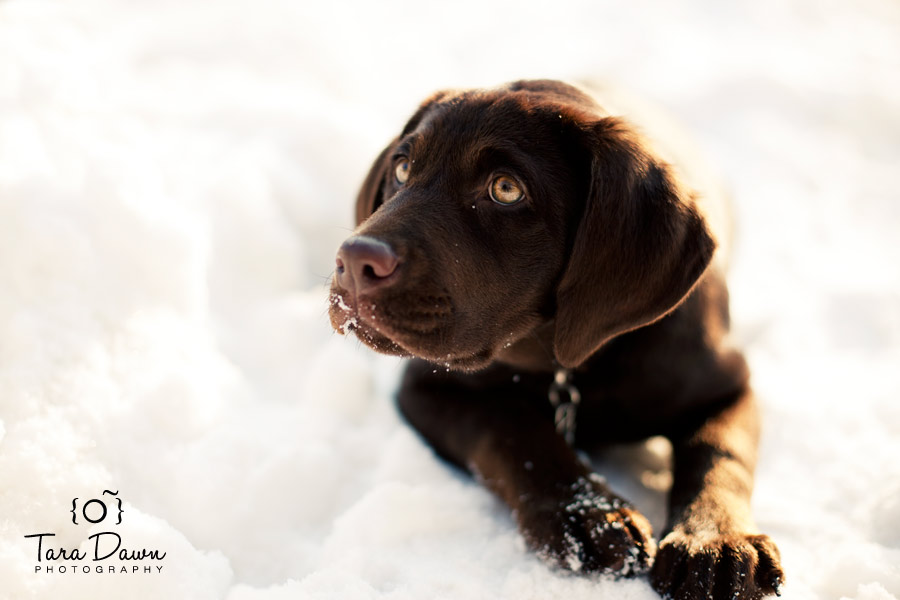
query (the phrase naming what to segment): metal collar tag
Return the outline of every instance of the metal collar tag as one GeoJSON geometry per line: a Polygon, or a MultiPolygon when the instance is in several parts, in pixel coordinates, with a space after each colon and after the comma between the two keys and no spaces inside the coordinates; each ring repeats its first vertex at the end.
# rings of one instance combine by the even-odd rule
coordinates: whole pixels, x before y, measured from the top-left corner
{"type": "Polygon", "coordinates": [[[555,372],[554,379],[548,390],[548,397],[555,410],[554,420],[556,429],[571,447],[574,442],[577,409],[581,399],[580,391],[571,383],[572,371],[564,368],[560,368],[555,372]]]}

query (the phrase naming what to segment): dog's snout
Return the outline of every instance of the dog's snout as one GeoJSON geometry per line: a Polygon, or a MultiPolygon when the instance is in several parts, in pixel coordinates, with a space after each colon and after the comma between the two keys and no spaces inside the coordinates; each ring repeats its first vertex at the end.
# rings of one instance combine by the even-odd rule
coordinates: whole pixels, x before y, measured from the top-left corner
{"type": "Polygon", "coordinates": [[[390,245],[374,238],[366,236],[352,236],[345,241],[338,250],[336,261],[336,274],[339,285],[346,290],[357,294],[369,291],[386,285],[394,280],[391,276],[396,273],[399,262],[399,258],[390,245]]]}

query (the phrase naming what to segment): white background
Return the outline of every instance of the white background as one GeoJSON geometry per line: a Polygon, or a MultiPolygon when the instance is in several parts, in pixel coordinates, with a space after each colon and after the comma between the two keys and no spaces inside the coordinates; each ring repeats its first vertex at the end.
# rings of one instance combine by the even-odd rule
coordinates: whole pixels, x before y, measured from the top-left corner
{"type": "MultiPolygon", "coordinates": [[[[740,232],[731,282],[736,333],[747,349],[765,418],[754,510],[761,527],[780,544],[787,573],[786,598],[894,600],[900,596],[900,267],[900,5],[889,0],[495,3],[243,1],[0,1],[0,598],[457,599],[656,599],[646,581],[589,580],[549,570],[524,549],[508,512],[482,488],[440,463],[395,414],[391,398],[400,365],[329,331],[325,295],[336,247],[351,228],[352,200],[369,163],[422,98],[437,88],[492,85],[520,77],[610,78],[667,107],[683,121],[725,175],[737,203],[740,232]],[[126,546],[167,552],[160,575],[35,574],[33,533],[56,532],[56,546],[77,547],[95,530],[70,522],[71,499],[98,497],[103,489],[119,490],[127,509],[118,528],[126,546]]],[[[613,485],[634,499],[660,525],[665,467],[652,448],[631,448],[603,461],[613,485]]]]}

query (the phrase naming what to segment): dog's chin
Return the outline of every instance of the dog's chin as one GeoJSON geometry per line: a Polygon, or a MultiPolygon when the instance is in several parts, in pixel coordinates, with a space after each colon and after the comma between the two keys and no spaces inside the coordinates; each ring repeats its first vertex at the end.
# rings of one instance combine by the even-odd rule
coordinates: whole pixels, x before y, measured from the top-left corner
{"type": "Polygon", "coordinates": [[[329,312],[332,327],[340,334],[352,333],[365,345],[382,354],[425,360],[440,368],[458,371],[471,372],[485,368],[493,361],[495,352],[492,347],[471,351],[459,350],[446,342],[451,338],[449,323],[433,322],[426,324],[419,322],[404,323],[391,319],[376,309],[376,304],[367,301],[353,302],[338,292],[332,291],[329,312]]]}

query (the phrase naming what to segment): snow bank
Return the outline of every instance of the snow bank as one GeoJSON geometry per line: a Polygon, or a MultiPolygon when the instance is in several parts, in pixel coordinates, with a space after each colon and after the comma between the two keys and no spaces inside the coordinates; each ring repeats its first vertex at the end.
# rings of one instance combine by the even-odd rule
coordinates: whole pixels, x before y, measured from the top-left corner
{"type": "MultiPolygon", "coordinates": [[[[525,550],[506,510],[484,490],[436,460],[396,416],[390,398],[401,363],[371,353],[328,329],[325,293],[335,248],[351,226],[351,200],[369,162],[420,99],[439,87],[489,85],[520,77],[611,77],[664,104],[685,122],[728,176],[738,205],[740,228],[732,288],[737,333],[746,345],[766,417],[754,512],[781,547],[788,575],[785,597],[896,600],[900,595],[900,260],[897,166],[900,162],[900,12],[894,2],[867,0],[849,6],[820,2],[556,3],[549,7],[463,1],[451,7],[400,3],[197,2],[6,1],[0,13],[0,598],[382,599],[477,598],[655,599],[646,581],[587,580],[550,571],[525,550]],[[128,550],[157,550],[164,559],[91,561],[93,534],[115,530],[128,550]],[[37,562],[38,533],[55,533],[43,543],[90,556],[84,561],[37,562]],[[108,519],[93,525],[77,509],[106,497],[108,519]],[[122,524],[112,524],[113,504],[103,490],[118,491],[123,503],[122,524]]],[[[654,447],[637,447],[601,460],[610,481],[661,524],[665,465],[654,447]]]]}

